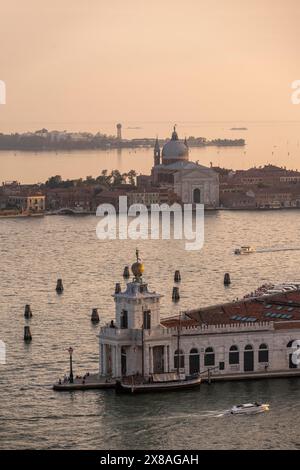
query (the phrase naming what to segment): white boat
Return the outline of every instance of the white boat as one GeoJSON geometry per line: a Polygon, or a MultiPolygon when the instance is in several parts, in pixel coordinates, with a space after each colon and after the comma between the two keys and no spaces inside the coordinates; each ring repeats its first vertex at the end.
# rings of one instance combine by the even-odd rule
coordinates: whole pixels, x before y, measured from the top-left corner
{"type": "Polygon", "coordinates": [[[236,248],[234,251],[234,254],[239,255],[250,254],[256,252],[256,249],[254,247],[248,246],[241,246],[240,248],[236,248]]]}
{"type": "Polygon", "coordinates": [[[261,404],[257,403],[251,404],[253,403],[249,403],[247,404],[235,405],[230,409],[231,414],[254,414],[261,413],[267,411],[269,411],[269,404],[261,404]]]}

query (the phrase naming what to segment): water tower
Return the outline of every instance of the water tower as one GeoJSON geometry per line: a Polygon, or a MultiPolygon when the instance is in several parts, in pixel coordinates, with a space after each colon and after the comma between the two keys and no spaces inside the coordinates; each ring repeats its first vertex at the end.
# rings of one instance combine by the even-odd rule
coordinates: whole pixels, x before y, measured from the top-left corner
{"type": "Polygon", "coordinates": [[[120,142],[122,139],[122,126],[119,122],[117,125],[117,138],[120,142]]]}

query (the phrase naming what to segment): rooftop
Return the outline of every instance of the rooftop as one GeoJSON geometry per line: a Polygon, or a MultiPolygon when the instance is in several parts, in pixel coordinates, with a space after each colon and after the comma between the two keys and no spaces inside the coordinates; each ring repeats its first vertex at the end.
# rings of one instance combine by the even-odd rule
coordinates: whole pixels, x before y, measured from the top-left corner
{"type": "MultiPolygon", "coordinates": [[[[219,325],[240,324],[268,322],[274,322],[275,329],[289,328],[300,328],[300,290],[276,294],[268,296],[245,299],[238,301],[201,308],[184,312],[184,318],[180,320],[181,327],[191,327],[200,326],[219,325]]],[[[161,321],[162,325],[168,328],[179,326],[179,316],[174,316],[161,321]]]]}

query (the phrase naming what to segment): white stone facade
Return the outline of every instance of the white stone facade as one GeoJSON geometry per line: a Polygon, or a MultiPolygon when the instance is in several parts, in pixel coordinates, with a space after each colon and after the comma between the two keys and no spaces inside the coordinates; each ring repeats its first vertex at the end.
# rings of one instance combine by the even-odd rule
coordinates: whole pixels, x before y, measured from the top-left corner
{"type": "Polygon", "coordinates": [[[291,360],[293,341],[300,339],[300,324],[291,326],[277,328],[274,322],[237,323],[233,324],[172,328],[165,327],[160,319],[160,295],[154,292],[149,292],[146,284],[140,281],[135,280],[128,283],[126,291],[114,295],[116,307],[115,323],[113,327],[108,325],[101,328],[99,338],[100,348],[99,359],[100,375],[118,378],[137,374],[147,377],[153,373],[170,372],[176,369],[175,353],[179,346],[180,354],[179,367],[185,371],[186,375],[196,372],[204,372],[210,369],[212,376],[224,376],[249,374],[257,372],[286,372],[299,368],[291,360]],[[178,329],[180,333],[178,338],[178,329]]]}
{"type": "Polygon", "coordinates": [[[219,179],[217,173],[207,168],[198,165],[198,169],[197,167],[191,171],[189,170],[182,170],[175,173],[174,178],[174,192],[180,197],[182,202],[192,204],[197,202],[203,204],[208,208],[217,208],[219,205],[219,179]],[[196,194],[198,190],[198,196],[196,194]]]}

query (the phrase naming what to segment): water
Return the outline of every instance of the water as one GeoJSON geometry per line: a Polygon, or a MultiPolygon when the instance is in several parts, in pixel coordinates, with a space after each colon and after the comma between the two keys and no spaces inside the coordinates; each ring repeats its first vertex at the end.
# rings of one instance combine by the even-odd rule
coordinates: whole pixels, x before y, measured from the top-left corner
{"type": "MultiPolygon", "coordinates": [[[[68,346],[74,346],[74,374],[98,370],[97,326],[90,324],[91,308],[98,307],[102,322],[110,320],[114,314],[113,293],[115,282],[122,281],[123,266],[133,260],[137,241],[100,241],[95,237],[96,217],[67,217],[51,216],[43,219],[1,220],[0,225],[0,336],[7,344],[7,365],[0,365],[0,448],[70,448],[74,449],[201,448],[299,448],[299,422],[300,416],[299,379],[291,379],[202,385],[199,391],[132,397],[115,395],[114,391],[95,391],[71,393],[53,392],[50,385],[68,370],[68,346]],[[218,416],[234,404],[253,401],[270,402],[271,412],[253,416],[218,416]],[[27,345],[23,343],[24,307],[26,303],[31,304],[33,315],[30,325],[33,336],[32,344],[27,345]],[[63,295],[57,296],[55,291],[56,279],[63,277],[65,290],[63,295]]],[[[224,211],[206,215],[205,244],[201,252],[188,252],[183,249],[183,242],[175,240],[156,241],[146,240],[138,244],[145,263],[145,275],[150,287],[162,293],[162,316],[178,313],[180,309],[192,308],[240,297],[265,282],[280,282],[291,279],[299,279],[299,257],[297,251],[281,251],[258,253],[247,256],[234,256],[232,252],[235,246],[246,244],[257,246],[300,246],[300,211],[252,212],[234,212],[224,211]],[[171,299],[174,270],[181,269],[182,281],[180,286],[181,300],[175,307],[171,299]],[[233,284],[228,289],[223,286],[224,271],[230,271],[233,284]]]]}
{"type": "MultiPolygon", "coordinates": [[[[208,166],[212,163],[226,168],[241,169],[271,163],[293,169],[299,168],[300,154],[300,122],[223,122],[209,123],[205,122],[191,123],[183,122],[178,124],[179,137],[190,136],[202,136],[209,139],[220,138],[232,139],[245,138],[247,146],[243,147],[216,147],[190,148],[190,159],[208,166]],[[230,127],[247,127],[248,131],[231,131],[230,127]]],[[[65,179],[79,178],[89,176],[98,176],[103,169],[111,170],[118,168],[122,173],[134,169],[139,173],[149,174],[153,163],[153,149],[148,149],[133,149],[62,152],[0,152],[0,181],[18,180],[23,183],[29,183],[44,182],[51,176],[58,174],[65,179]]],[[[161,139],[170,136],[173,123],[123,123],[123,138],[154,137],[158,134],[161,139]],[[139,129],[127,129],[138,125],[139,129]]],[[[94,132],[100,131],[110,134],[115,134],[115,123],[100,123],[98,127],[83,123],[74,129],[74,123],[52,124],[46,127],[50,130],[54,128],[74,130],[88,130],[94,132]]],[[[44,123],[36,125],[36,128],[44,127],[44,123]]]]}

